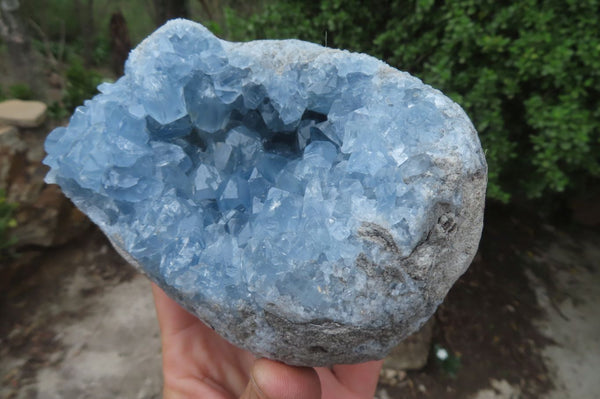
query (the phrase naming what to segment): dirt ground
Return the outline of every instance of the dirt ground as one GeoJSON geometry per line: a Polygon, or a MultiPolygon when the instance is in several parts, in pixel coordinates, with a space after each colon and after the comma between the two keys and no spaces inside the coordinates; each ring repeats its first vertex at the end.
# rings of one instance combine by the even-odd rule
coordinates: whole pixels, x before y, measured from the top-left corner
{"type": "Polygon", "coordinates": [[[13,274],[7,278],[13,282],[2,288],[0,337],[1,337],[0,362],[0,398],[50,399],[101,398],[159,398],[162,383],[160,368],[160,340],[148,280],[139,275],[116,254],[98,230],[94,229],[76,243],[41,254],[33,255],[31,259],[18,259],[19,263],[26,263],[10,269],[13,274]]]}
{"type": "Polygon", "coordinates": [[[449,373],[432,355],[425,370],[409,373],[394,386],[381,386],[378,398],[454,398],[495,399],[539,398],[556,399],[594,399],[599,397],[600,382],[596,375],[600,369],[600,318],[597,310],[600,303],[600,231],[578,225],[550,226],[528,213],[497,207],[487,212],[485,228],[479,252],[469,270],[461,277],[437,312],[437,332],[433,342],[459,357],[460,365],[455,374],[449,373]]]}
{"type": "MultiPolygon", "coordinates": [[[[522,398],[595,399],[600,391],[600,318],[597,310],[600,306],[600,231],[580,226],[551,226],[510,210],[499,208],[488,212],[483,240],[475,262],[455,286],[437,313],[433,345],[447,350],[454,362],[449,366],[438,361],[433,354],[424,370],[405,373],[398,370],[391,382],[379,384],[378,399],[430,398],[517,399],[522,398]]],[[[160,341],[148,281],[124,263],[96,229],[68,245],[43,252],[31,252],[0,268],[0,397],[20,399],[131,398],[161,398],[160,341]]]]}

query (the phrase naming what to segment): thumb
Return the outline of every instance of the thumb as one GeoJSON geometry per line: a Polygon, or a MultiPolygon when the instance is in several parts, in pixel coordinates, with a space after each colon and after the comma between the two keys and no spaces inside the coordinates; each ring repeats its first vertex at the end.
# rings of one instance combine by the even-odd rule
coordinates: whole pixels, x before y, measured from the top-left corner
{"type": "Polygon", "coordinates": [[[313,368],[289,366],[272,360],[264,359],[257,359],[251,370],[251,377],[246,389],[240,399],[321,399],[321,389],[318,375],[313,368]]]}

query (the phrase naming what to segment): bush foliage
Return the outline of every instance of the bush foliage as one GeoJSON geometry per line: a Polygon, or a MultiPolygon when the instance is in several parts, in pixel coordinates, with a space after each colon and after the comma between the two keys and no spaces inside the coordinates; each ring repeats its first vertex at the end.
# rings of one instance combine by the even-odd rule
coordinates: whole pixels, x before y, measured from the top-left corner
{"type": "Polygon", "coordinates": [[[34,98],[34,94],[32,90],[28,84],[24,83],[17,83],[9,87],[10,98],[18,99],[23,100],[31,100],[34,98]]]}
{"type": "Polygon", "coordinates": [[[91,98],[98,93],[97,87],[102,81],[102,76],[94,70],[85,68],[80,60],[76,59],[71,62],[71,63],[66,72],[66,88],[62,99],[64,107],[71,112],[78,106],[82,105],[84,101],[91,98]]]}
{"type": "Polygon", "coordinates": [[[244,40],[259,38],[296,38],[370,54],[421,78],[424,82],[440,89],[464,107],[478,129],[489,165],[489,196],[504,201],[517,197],[537,197],[583,187],[587,180],[600,177],[600,28],[600,3],[595,0],[529,0],[510,2],[464,0],[453,1],[415,0],[376,0],[369,2],[354,0],[321,0],[309,2],[293,0],[268,3],[261,12],[246,18],[239,17],[231,10],[226,13],[227,28],[231,39],[244,40]]]}

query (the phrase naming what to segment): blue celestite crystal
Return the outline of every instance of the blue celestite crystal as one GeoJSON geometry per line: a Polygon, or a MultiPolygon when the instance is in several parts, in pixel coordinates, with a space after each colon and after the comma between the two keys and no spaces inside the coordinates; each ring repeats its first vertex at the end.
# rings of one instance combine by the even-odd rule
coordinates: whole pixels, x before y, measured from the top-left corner
{"type": "Polygon", "coordinates": [[[199,24],[177,19],[160,28],[134,50],[125,66],[125,75],[113,84],[101,84],[100,93],[75,111],[68,126],[55,129],[47,138],[45,163],[51,167],[46,180],[57,184],[105,232],[117,248],[135,265],[173,297],[231,341],[256,353],[294,364],[317,365],[356,362],[381,357],[401,339],[419,327],[431,315],[454,281],[469,265],[479,240],[487,168],[476,132],[461,108],[436,90],[370,56],[329,49],[297,40],[232,43],[220,40],[199,24]]]}

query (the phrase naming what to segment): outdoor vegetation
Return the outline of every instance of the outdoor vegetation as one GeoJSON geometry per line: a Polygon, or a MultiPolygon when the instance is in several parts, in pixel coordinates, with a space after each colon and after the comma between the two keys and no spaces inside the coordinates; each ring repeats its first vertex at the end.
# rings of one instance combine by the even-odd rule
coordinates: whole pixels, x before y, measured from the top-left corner
{"type": "Polygon", "coordinates": [[[1,66],[7,73],[0,80],[0,99],[41,99],[49,105],[49,116],[59,122],[63,121],[86,99],[97,93],[96,86],[103,81],[115,80],[121,74],[128,51],[168,18],[182,16],[200,21],[221,37],[238,41],[269,38],[298,38],[331,47],[371,54],[441,90],[464,107],[479,132],[489,166],[488,198],[506,203],[539,200],[553,209],[569,195],[581,195],[600,178],[600,30],[597,26],[600,10],[598,1],[527,0],[522,2],[403,0],[378,0],[366,2],[354,0],[278,1],[107,0],[51,1],[24,0],[1,2],[5,6],[0,19],[4,28],[0,44],[1,66]],[[11,34],[26,37],[25,45],[12,43],[11,34]]]}
{"type": "Polygon", "coordinates": [[[231,11],[227,13],[228,32],[234,39],[295,37],[334,47],[369,53],[402,70],[406,70],[447,94],[466,109],[480,134],[489,165],[489,197],[504,201],[517,197],[537,197],[558,193],[568,189],[582,189],[600,174],[600,33],[597,25],[600,15],[600,4],[596,1],[529,0],[518,2],[476,1],[355,1],[324,0],[308,3],[301,1],[271,3],[261,12],[246,19],[231,11]]]}
{"type": "Polygon", "coordinates": [[[371,54],[441,90],[465,108],[479,132],[489,166],[488,198],[506,203],[529,201],[542,198],[545,204],[558,204],[568,195],[579,195],[600,178],[600,29],[596,26],[600,16],[600,6],[597,0],[576,1],[534,0],[508,3],[489,1],[376,0],[372,2],[331,0],[305,1],[225,1],[107,0],[51,1],[23,0],[19,2],[3,1],[21,6],[4,10],[0,20],[5,27],[0,50],[6,75],[0,82],[0,98],[41,99],[48,103],[50,117],[59,121],[65,120],[76,107],[95,94],[98,83],[119,78],[129,49],[170,17],[182,16],[200,21],[221,37],[238,41],[269,38],[298,38],[331,47],[371,54]],[[10,29],[26,38],[26,46],[11,43],[10,29]],[[114,15],[122,17],[116,24],[114,15]]]}
{"type": "MultiPolygon", "coordinates": [[[[580,191],[600,177],[600,31],[597,26],[600,15],[600,4],[594,0],[579,1],[535,0],[508,3],[492,1],[377,0],[372,2],[331,0],[306,1],[178,1],[58,0],[47,2],[23,0],[19,13],[37,57],[47,61],[37,67],[42,74],[57,73],[63,81],[61,96],[50,101],[52,117],[63,118],[85,99],[93,95],[99,82],[116,78],[120,71],[111,58],[117,49],[112,48],[111,15],[122,12],[127,30],[115,33],[127,35],[126,42],[134,45],[170,16],[182,15],[202,22],[220,36],[233,40],[272,38],[297,38],[336,48],[368,53],[416,76],[447,94],[466,109],[480,134],[489,165],[489,198],[505,202],[542,197],[557,197],[558,193],[580,191]]],[[[0,93],[2,97],[31,98],[41,82],[17,81],[0,93]]],[[[0,51],[8,53],[5,45],[0,51]]]]}

